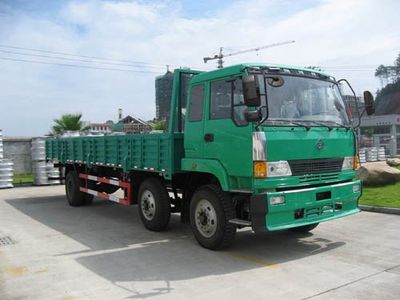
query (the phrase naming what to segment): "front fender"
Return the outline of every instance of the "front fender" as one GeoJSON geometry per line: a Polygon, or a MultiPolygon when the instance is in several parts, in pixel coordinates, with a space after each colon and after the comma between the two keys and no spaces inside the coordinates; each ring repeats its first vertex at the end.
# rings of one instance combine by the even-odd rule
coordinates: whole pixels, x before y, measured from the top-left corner
{"type": "Polygon", "coordinates": [[[207,159],[186,158],[182,160],[182,167],[181,165],[182,170],[192,172],[197,172],[208,173],[214,175],[218,180],[222,189],[225,191],[230,191],[230,185],[228,175],[225,169],[221,163],[217,160],[207,159]]]}

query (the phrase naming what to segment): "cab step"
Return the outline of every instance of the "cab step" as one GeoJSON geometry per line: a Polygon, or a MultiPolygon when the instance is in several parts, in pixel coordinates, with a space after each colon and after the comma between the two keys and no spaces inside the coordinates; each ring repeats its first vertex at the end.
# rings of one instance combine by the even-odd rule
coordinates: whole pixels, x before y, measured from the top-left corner
{"type": "Polygon", "coordinates": [[[240,219],[234,218],[236,219],[232,219],[228,221],[230,223],[243,226],[251,226],[252,224],[252,222],[247,220],[240,219]]]}

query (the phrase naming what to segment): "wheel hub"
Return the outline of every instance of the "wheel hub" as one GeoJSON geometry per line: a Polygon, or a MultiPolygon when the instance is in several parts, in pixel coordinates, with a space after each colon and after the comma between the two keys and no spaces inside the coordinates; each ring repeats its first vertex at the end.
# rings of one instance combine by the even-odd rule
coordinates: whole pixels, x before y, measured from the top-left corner
{"type": "Polygon", "coordinates": [[[156,208],[155,204],[155,200],[154,196],[151,191],[147,190],[146,190],[142,193],[141,202],[141,208],[143,215],[147,220],[151,221],[154,217],[156,208]]]}
{"type": "Polygon", "coordinates": [[[215,234],[217,227],[217,215],[215,210],[212,204],[206,199],[201,199],[197,205],[195,211],[195,223],[198,230],[203,236],[207,238],[211,237],[215,234]]]}
{"type": "Polygon", "coordinates": [[[204,226],[206,225],[208,221],[207,219],[207,215],[203,212],[201,214],[200,212],[199,220],[200,218],[200,223],[204,226]]]}

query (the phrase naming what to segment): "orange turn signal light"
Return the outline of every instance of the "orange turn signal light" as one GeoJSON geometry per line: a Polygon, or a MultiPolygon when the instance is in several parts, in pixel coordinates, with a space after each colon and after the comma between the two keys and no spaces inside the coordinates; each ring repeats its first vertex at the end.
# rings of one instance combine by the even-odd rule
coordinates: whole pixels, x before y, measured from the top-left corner
{"type": "Polygon", "coordinates": [[[358,155],[356,155],[355,154],[354,159],[353,163],[354,161],[353,168],[355,170],[357,170],[359,166],[359,164],[358,155]]]}
{"type": "Polygon", "coordinates": [[[264,161],[254,161],[253,163],[254,177],[259,178],[263,178],[267,177],[267,163],[264,161]]]}

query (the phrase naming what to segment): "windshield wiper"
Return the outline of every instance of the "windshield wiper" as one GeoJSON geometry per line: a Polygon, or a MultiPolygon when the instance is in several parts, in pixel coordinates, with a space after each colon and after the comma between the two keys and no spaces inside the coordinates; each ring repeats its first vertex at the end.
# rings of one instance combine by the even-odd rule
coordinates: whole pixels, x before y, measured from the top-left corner
{"type": "Polygon", "coordinates": [[[323,127],[327,127],[330,132],[333,128],[334,127],[331,127],[324,123],[312,120],[305,120],[303,121],[311,122],[318,125],[323,127]]]}
{"type": "Polygon", "coordinates": [[[334,124],[340,127],[342,127],[349,131],[350,127],[338,122],[330,120],[325,120],[320,122],[313,120],[305,120],[303,121],[311,122],[318,125],[325,127],[327,127],[329,130],[330,131],[335,127],[333,126],[329,126],[323,122],[329,122],[334,124]]]}
{"type": "Polygon", "coordinates": [[[307,132],[311,127],[301,123],[293,121],[288,119],[289,120],[283,119],[272,119],[270,120],[265,120],[268,121],[273,122],[277,121],[279,122],[283,122],[295,125],[306,128],[307,132]]]}
{"type": "Polygon", "coordinates": [[[350,128],[350,126],[347,126],[341,123],[335,121],[329,120],[328,120],[325,122],[330,122],[335,124],[336,125],[340,126],[338,127],[343,127],[347,130],[351,129],[350,128]]]}

